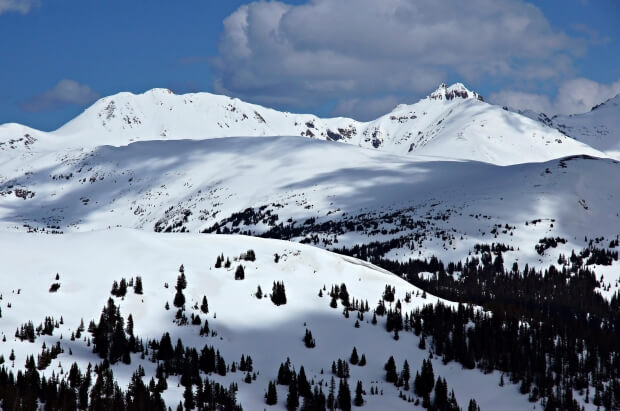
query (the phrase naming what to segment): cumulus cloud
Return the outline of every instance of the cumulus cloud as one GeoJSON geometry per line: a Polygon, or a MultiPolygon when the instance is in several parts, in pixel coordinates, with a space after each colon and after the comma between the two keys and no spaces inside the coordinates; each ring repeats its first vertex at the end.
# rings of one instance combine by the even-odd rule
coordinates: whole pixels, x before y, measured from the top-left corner
{"type": "Polygon", "coordinates": [[[37,6],[40,2],[37,0],[0,0],[0,14],[7,12],[18,12],[24,14],[29,12],[33,6],[37,6]]]}
{"type": "Polygon", "coordinates": [[[608,99],[620,94],[620,80],[610,84],[604,84],[585,78],[575,78],[562,83],[558,89],[556,97],[552,99],[545,95],[539,94],[505,90],[495,93],[489,96],[489,101],[493,103],[508,106],[512,108],[521,110],[528,109],[549,114],[574,114],[587,112],[594,106],[608,99]]]}
{"type": "Polygon", "coordinates": [[[408,96],[413,97],[430,91],[449,77],[459,77],[469,82],[490,78],[510,78],[541,79],[554,78],[570,69],[572,58],[584,51],[585,41],[571,37],[553,28],[538,8],[521,0],[472,0],[468,1],[404,0],[312,0],[303,5],[290,5],[276,1],[252,3],[242,6],[224,20],[224,29],[219,43],[218,54],[212,61],[215,77],[214,87],[216,91],[264,103],[291,104],[303,107],[338,99],[339,114],[354,114],[367,110],[360,99],[367,97],[408,96]],[[353,112],[345,113],[347,106],[353,112]]]}
{"type": "Polygon", "coordinates": [[[70,104],[84,105],[91,103],[99,97],[99,94],[95,92],[87,85],[81,84],[74,80],[65,79],[60,81],[52,88],[30,99],[22,104],[22,108],[27,111],[38,112],[52,110],[60,108],[70,104]]]}

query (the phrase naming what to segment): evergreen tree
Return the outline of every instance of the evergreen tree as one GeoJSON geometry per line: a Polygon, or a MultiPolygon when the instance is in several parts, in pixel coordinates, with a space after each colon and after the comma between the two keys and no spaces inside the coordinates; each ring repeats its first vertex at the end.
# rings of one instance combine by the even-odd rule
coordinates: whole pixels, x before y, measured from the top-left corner
{"type": "Polygon", "coordinates": [[[403,387],[405,391],[408,391],[410,387],[409,385],[409,381],[411,377],[409,364],[408,364],[407,360],[405,360],[403,366],[400,377],[404,385],[404,387],[403,387]]]}
{"type": "Polygon", "coordinates": [[[354,401],[354,405],[359,407],[363,405],[364,404],[364,400],[362,395],[363,391],[362,382],[358,380],[357,382],[354,401]]]}
{"type": "Polygon", "coordinates": [[[271,297],[271,301],[277,306],[286,304],[287,301],[285,291],[284,283],[282,282],[274,282],[273,284],[271,297]]]}
{"type": "Polygon", "coordinates": [[[290,383],[288,387],[288,392],[286,402],[286,406],[287,410],[291,411],[292,410],[296,410],[299,405],[299,395],[295,374],[293,374],[293,378],[290,383]]]}
{"type": "Polygon", "coordinates": [[[180,273],[177,279],[177,283],[175,287],[176,293],[173,302],[174,306],[178,308],[182,308],[185,303],[185,296],[183,295],[183,291],[187,286],[187,282],[185,277],[183,265],[181,265],[180,269],[180,273]]]}
{"type": "Polygon", "coordinates": [[[338,408],[344,411],[351,411],[351,395],[349,386],[346,379],[341,379],[340,382],[338,394],[337,398],[338,408]]]}
{"type": "Polygon", "coordinates": [[[245,274],[244,269],[242,265],[238,265],[238,266],[235,271],[235,280],[243,280],[245,276],[245,274]]]}
{"type": "Polygon", "coordinates": [[[354,346],[349,360],[351,364],[356,365],[358,364],[359,360],[357,351],[355,346],[354,346]]]}
{"type": "Polygon", "coordinates": [[[209,311],[208,306],[208,302],[206,296],[203,295],[203,296],[200,308],[203,313],[207,314],[209,311]]]}
{"type": "Polygon", "coordinates": [[[306,329],[304,338],[303,339],[304,343],[307,348],[314,348],[316,345],[316,343],[313,337],[312,336],[312,332],[307,329],[306,329]]]}
{"type": "Polygon", "coordinates": [[[194,394],[193,393],[191,384],[188,384],[185,388],[184,395],[183,393],[184,401],[184,406],[186,410],[191,410],[195,408],[194,394]]]}
{"type": "Polygon", "coordinates": [[[447,408],[448,400],[448,396],[447,385],[445,381],[438,377],[435,385],[434,402],[434,407],[439,410],[443,410],[447,408]]]}
{"type": "Polygon", "coordinates": [[[480,411],[480,407],[478,405],[475,399],[470,399],[470,401],[468,407],[468,411],[480,411]]]}
{"type": "Polygon", "coordinates": [[[311,387],[307,379],[303,365],[302,365],[298,374],[297,378],[298,394],[303,397],[308,397],[312,396],[311,387]]]}
{"type": "Polygon", "coordinates": [[[137,276],[135,280],[134,291],[135,294],[143,294],[143,287],[142,280],[141,276],[137,276]]]}
{"type": "Polygon", "coordinates": [[[333,376],[332,375],[330,383],[330,386],[327,399],[327,407],[330,411],[335,409],[336,394],[335,389],[335,380],[333,376]]]}
{"type": "Polygon", "coordinates": [[[434,386],[434,374],[431,361],[425,359],[422,364],[421,373],[416,373],[414,384],[414,390],[416,394],[426,400],[428,399],[432,390],[434,386]]]}
{"type": "Polygon", "coordinates": [[[396,366],[394,358],[390,356],[387,362],[384,367],[384,368],[386,372],[386,381],[392,383],[396,383],[398,378],[396,366]]]}

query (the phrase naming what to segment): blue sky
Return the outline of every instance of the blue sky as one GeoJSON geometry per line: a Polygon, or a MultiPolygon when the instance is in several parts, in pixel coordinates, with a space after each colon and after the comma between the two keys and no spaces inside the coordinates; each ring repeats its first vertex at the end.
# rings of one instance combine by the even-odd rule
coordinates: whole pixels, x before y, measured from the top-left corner
{"type": "Polygon", "coordinates": [[[232,95],[267,106],[322,115],[347,115],[363,119],[388,111],[399,102],[411,102],[431,92],[439,83],[461,81],[496,103],[553,112],[580,111],[620,90],[620,1],[616,0],[542,0],[529,3],[519,0],[475,0],[471,2],[388,0],[324,0],[251,3],[238,0],[217,0],[184,2],[156,1],[143,2],[110,0],[103,2],[27,0],[0,0],[0,123],[18,122],[46,130],[54,129],[78,114],[96,98],[122,91],[142,92],[153,87],[167,87],[176,92],[209,91],[232,95]],[[437,28],[442,19],[452,23],[437,28]]]}

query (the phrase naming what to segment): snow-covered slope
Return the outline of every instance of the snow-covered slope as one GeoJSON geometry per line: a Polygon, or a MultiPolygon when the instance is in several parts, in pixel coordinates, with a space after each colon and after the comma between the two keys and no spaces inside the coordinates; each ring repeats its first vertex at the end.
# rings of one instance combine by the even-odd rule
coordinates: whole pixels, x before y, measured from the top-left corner
{"type": "Polygon", "coordinates": [[[602,103],[592,108],[590,112],[565,116],[555,116],[551,118],[549,124],[563,133],[598,150],[603,152],[613,158],[620,159],[620,95],[619,95],[602,103]]]}
{"type": "MultiPolygon", "coordinates": [[[[105,146],[92,150],[73,150],[49,154],[26,164],[16,159],[0,167],[0,225],[3,230],[86,231],[118,226],[142,229],[148,231],[233,232],[263,234],[300,241],[309,241],[327,248],[404,238],[403,244],[394,247],[389,256],[395,259],[438,256],[448,262],[466,258],[476,244],[501,242],[514,247],[515,251],[504,253],[508,265],[515,261],[543,267],[556,262],[560,253],[567,255],[588,246],[583,238],[605,238],[607,243],[620,233],[620,186],[611,182],[620,180],[620,164],[612,160],[580,157],[503,167],[483,163],[440,161],[421,156],[400,156],[328,142],[290,137],[251,137],[220,139],[140,142],[120,147],[105,146]],[[542,238],[558,236],[568,240],[540,256],[534,248],[542,238]]],[[[605,276],[616,288],[612,277],[605,276]]]]}
{"type": "Polygon", "coordinates": [[[65,148],[94,147],[104,145],[122,146],[132,142],[149,140],[208,139],[233,136],[301,136],[315,139],[336,141],[397,154],[418,153],[440,157],[482,161],[502,165],[548,160],[564,156],[582,154],[604,157],[602,153],[574,140],[543,124],[484,102],[480,96],[459,83],[449,86],[443,84],[427,97],[414,104],[398,106],[391,112],[373,121],[360,122],[347,118],[319,118],[313,115],[295,114],[276,111],[228,97],[206,93],[176,95],[166,89],[154,89],[141,94],[121,93],[100,99],[80,115],[56,131],[45,133],[22,129],[15,125],[0,127],[0,140],[5,146],[16,147],[16,142],[31,141],[31,136],[39,140],[31,145],[39,151],[55,151],[65,148]]]}
{"type": "Polygon", "coordinates": [[[449,87],[442,85],[428,97],[410,105],[400,105],[390,113],[366,125],[363,134],[364,138],[360,143],[369,139],[373,146],[394,153],[404,154],[409,152],[439,157],[480,161],[501,165],[544,161],[569,155],[584,154],[598,156],[603,155],[583,144],[577,142],[546,126],[523,116],[503,110],[499,107],[485,103],[480,96],[458,83],[449,87]]]}
{"type": "MultiPolygon", "coordinates": [[[[138,295],[130,288],[125,298],[114,298],[125,320],[132,314],[134,335],[144,340],[159,339],[165,331],[170,333],[173,345],[179,337],[186,347],[196,347],[199,352],[205,344],[215,346],[229,365],[243,354],[252,356],[257,379],[249,384],[243,381],[247,373],[229,371],[225,377],[214,374],[209,377],[227,386],[233,381],[239,385],[238,399],[245,410],[261,410],[267,407],[263,397],[269,381],[275,380],[280,363],[289,358],[297,370],[304,366],[307,377],[327,392],[332,360],[348,359],[354,346],[368,360],[364,367],[351,365],[351,384],[361,380],[367,392],[365,409],[411,409],[414,405],[399,398],[397,387],[384,381],[384,365],[391,354],[400,368],[407,359],[414,375],[430,352],[417,348],[418,338],[411,332],[403,332],[398,341],[385,331],[385,317],[378,317],[378,325],[371,324],[372,315],[367,313],[356,329],[357,312],[345,319],[340,301],[337,309],[331,308],[328,293],[332,285],[345,283],[351,299],[367,300],[374,308],[386,285],[393,286],[405,312],[439,300],[429,295],[423,298],[420,290],[396,276],[363,262],[299,244],[240,236],[159,234],[119,229],[58,236],[15,234],[0,234],[4,255],[0,288],[2,311],[0,334],[7,339],[0,343],[0,352],[14,372],[23,367],[27,355],[40,355],[42,343],[51,348],[58,342],[64,351],[39,373],[48,377],[54,374],[65,380],[71,363],[76,362],[84,371],[88,363],[98,364],[101,360],[87,343],[92,336],[85,330],[81,338],[71,339],[83,318],[86,327],[91,319],[97,322],[110,294],[113,281],[142,277],[143,294],[138,295]],[[174,321],[176,310],[172,305],[175,282],[182,264],[187,281],[185,315],[198,315],[203,323],[207,320],[212,336],[201,336],[197,325],[178,326],[174,321]],[[48,315],[61,322],[51,335],[41,335],[32,343],[14,338],[15,329],[30,320],[39,325],[48,315]],[[274,281],[284,281],[288,303],[279,306],[273,305],[268,296],[259,300],[255,295],[258,285],[268,294],[274,281]],[[231,268],[215,268],[216,257],[221,254],[233,261],[231,268]],[[307,349],[302,341],[306,329],[311,330],[317,347],[307,349]],[[255,251],[256,261],[238,261],[239,256],[250,249],[255,251]],[[245,280],[234,280],[234,272],[239,263],[245,267],[245,280]],[[208,300],[208,315],[198,309],[204,295],[208,300]],[[370,395],[370,387],[378,388],[382,395],[370,395]],[[48,292],[52,283],[61,285],[56,292],[48,292]],[[411,302],[404,302],[406,293],[412,293],[411,302]],[[9,360],[11,350],[15,355],[14,361],[9,360]],[[172,309],[164,308],[168,301],[172,309]]],[[[476,398],[482,409],[511,410],[531,407],[514,384],[498,387],[499,372],[484,374],[476,370],[467,370],[455,363],[444,364],[438,356],[432,362],[435,374],[447,379],[461,406],[466,406],[470,398],[476,398]]],[[[146,385],[155,374],[156,364],[133,353],[129,366],[118,361],[113,367],[114,374],[125,388],[139,365],[144,366],[146,385]]],[[[170,376],[163,396],[173,409],[183,398],[183,387],[178,385],[179,376],[170,376]]],[[[269,409],[285,410],[286,386],[278,386],[278,405],[269,409]]]]}

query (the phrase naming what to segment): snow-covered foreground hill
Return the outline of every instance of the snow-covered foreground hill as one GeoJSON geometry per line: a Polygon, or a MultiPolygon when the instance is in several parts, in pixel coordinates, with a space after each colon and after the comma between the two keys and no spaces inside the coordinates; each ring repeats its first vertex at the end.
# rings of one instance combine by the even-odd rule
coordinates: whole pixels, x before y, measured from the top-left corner
{"type": "MultiPolygon", "coordinates": [[[[403,313],[439,301],[396,276],[367,263],[300,244],[241,236],[182,234],[163,234],[127,229],[112,229],[92,232],[60,235],[0,234],[3,259],[0,287],[2,315],[0,319],[0,353],[13,373],[23,368],[27,356],[40,354],[43,344],[51,348],[58,342],[64,351],[39,373],[49,378],[53,373],[64,380],[73,361],[85,370],[88,363],[95,364],[102,361],[87,343],[93,336],[84,330],[80,339],[71,340],[83,318],[86,328],[91,320],[98,322],[114,281],[142,278],[143,294],[136,294],[131,286],[125,297],[113,297],[126,323],[130,313],[133,320],[133,335],[145,341],[161,338],[168,331],[174,345],[179,337],[185,347],[201,348],[206,344],[218,350],[229,366],[243,355],[252,357],[256,379],[249,384],[245,382],[246,372],[228,370],[225,376],[214,374],[209,377],[227,387],[232,381],[239,385],[238,398],[245,410],[265,409],[264,396],[269,381],[276,379],[279,365],[289,357],[297,372],[303,364],[307,378],[328,392],[332,361],[348,360],[354,346],[368,360],[365,366],[350,365],[351,391],[359,379],[367,391],[365,409],[410,409],[412,404],[398,398],[398,389],[385,381],[384,363],[393,355],[399,370],[406,359],[414,375],[430,351],[418,348],[419,336],[403,331],[397,341],[385,329],[385,317],[379,317],[376,325],[371,324],[372,312],[387,285],[395,287],[395,296],[402,304],[403,313]],[[345,318],[341,299],[336,309],[330,307],[329,291],[333,285],[345,283],[351,300],[368,301],[371,308],[355,328],[358,312],[352,310],[349,318],[345,318]],[[200,316],[201,326],[175,324],[174,287],[182,264],[187,281],[185,315],[200,316]],[[15,330],[28,321],[41,324],[46,317],[53,317],[52,323],[59,322],[49,335],[37,335],[34,342],[22,341],[15,337],[15,330]],[[274,282],[284,282],[287,303],[276,307],[268,296],[274,282]],[[317,346],[307,349],[302,340],[307,328],[312,334],[317,346]],[[222,254],[232,262],[230,268],[215,268],[216,258],[222,254]],[[234,275],[238,265],[244,265],[245,279],[235,280],[234,275]],[[255,262],[238,258],[249,250],[255,251],[255,262]],[[208,315],[200,310],[203,296],[208,300],[208,315]],[[207,336],[201,336],[199,331],[206,322],[211,330],[207,336]],[[259,300],[255,293],[259,285],[266,296],[259,300]],[[377,388],[382,395],[370,395],[370,387],[377,388]],[[60,285],[54,293],[49,290],[52,284],[60,285]],[[406,302],[406,293],[411,293],[411,302],[406,302]],[[11,350],[16,358],[9,361],[11,350]]],[[[498,386],[499,373],[483,374],[436,358],[431,360],[435,374],[447,379],[449,389],[453,389],[461,406],[466,407],[470,398],[475,398],[483,410],[509,410],[529,408],[527,397],[520,395],[516,385],[498,386]]],[[[133,353],[130,364],[117,363],[111,367],[124,389],[139,364],[145,368],[145,384],[155,375],[156,364],[133,353]]],[[[178,386],[179,376],[171,376],[163,396],[173,408],[183,399],[183,387],[178,386]]],[[[269,409],[284,409],[286,386],[278,386],[278,406],[269,409]]]]}
{"type": "MultiPolygon", "coordinates": [[[[540,267],[556,264],[560,254],[570,255],[572,250],[578,252],[596,238],[596,247],[605,247],[620,234],[620,187],[612,182],[620,180],[620,164],[614,160],[579,157],[505,167],[473,162],[440,161],[424,156],[398,156],[339,144],[292,137],[227,138],[198,141],[158,141],[134,143],[123,147],[102,147],[91,150],[74,150],[48,154],[28,163],[16,159],[0,167],[0,220],[2,229],[10,231],[85,231],[119,226],[154,231],[224,232],[248,233],[311,243],[330,248],[397,240],[386,255],[395,260],[436,256],[446,262],[464,260],[474,251],[476,244],[502,243],[514,249],[503,254],[508,267],[514,262],[540,267]],[[545,237],[565,240],[539,253],[536,248],[545,237]]],[[[612,266],[600,268],[599,273],[611,287],[606,296],[617,290],[617,269],[612,266]]]]}
{"type": "Polygon", "coordinates": [[[401,104],[389,113],[369,122],[361,122],[347,118],[319,118],[313,115],[295,114],[277,111],[224,96],[202,93],[176,95],[165,89],[154,89],[141,94],[121,93],[100,99],[80,115],[54,132],[42,132],[17,124],[0,125],[0,159],[21,156],[26,161],[32,152],[56,152],[66,148],[91,148],[104,145],[123,146],[135,141],[192,139],[197,140],[236,136],[299,136],[312,139],[336,141],[395,154],[422,154],[438,157],[464,159],[503,165],[544,161],[565,156],[582,154],[604,156],[600,151],[572,139],[545,124],[487,103],[477,94],[458,83],[451,86],[442,85],[427,97],[413,104],[401,104]]]}

